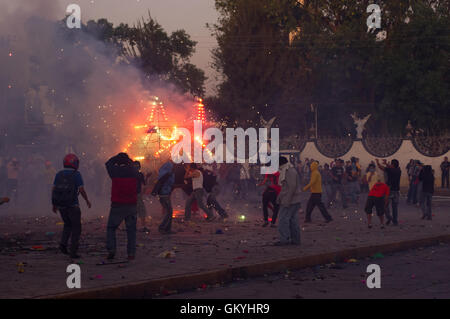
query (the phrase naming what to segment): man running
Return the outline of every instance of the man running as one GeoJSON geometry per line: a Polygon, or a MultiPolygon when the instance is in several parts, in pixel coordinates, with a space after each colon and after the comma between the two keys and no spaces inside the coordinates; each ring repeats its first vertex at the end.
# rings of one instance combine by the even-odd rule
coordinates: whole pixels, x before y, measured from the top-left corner
{"type": "Polygon", "coordinates": [[[192,178],[192,183],[193,191],[188,198],[186,202],[185,209],[185,219],[186,221],[190,220],[191,216],[191,206],[195,199],[197,204],[207,215],[206,221],[210,221],[214,220],[213,212],[206,206],[204,200],[205,192],[203,186],[203,175],[197,167],[196,163],[187,163],[185,169],[186,169],[185,178],[186,179],[192,178]]]}
{"type": "Polygon", "coordinates": [[[307,205],[305,220],[305,223],[311,223],[311,214],[316,205],[318,206],[321,213],[327,223],[333,220],[331,216],[330,216],[323,203],[321,198],[322,196],[322,180],[320,172],[318,170],[318,163],[315,161],[310,164],[311,174],[311,178],[309,183],[303,189],[303,191],[307,191],[308,189],[312,192],[307,205]]]}
{"type": "Polygon", "coordinates": [[[171,230],[173,214],[173,209],[171,199],[171,195],[175,181],[174,166],[174,162],[170,159],[159,169],[158,176],[158,180],[154,190],[152,194],[159,197],[159,200],[164,212],[164,216],[162,221],[159,227],[159,233],[166,235],[173,234],[172,230],[171,230]]]}

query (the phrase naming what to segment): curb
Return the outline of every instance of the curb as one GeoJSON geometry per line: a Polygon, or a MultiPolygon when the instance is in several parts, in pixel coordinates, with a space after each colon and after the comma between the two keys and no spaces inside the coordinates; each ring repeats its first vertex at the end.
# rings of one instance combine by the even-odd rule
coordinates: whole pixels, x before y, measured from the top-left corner
{"type": "Polygon", "coordinates": [[[209,285],[230,282],[238,278],[246,278],[262,276],[266,274],[275,273],[304,268],[336,262],[340,262],[350,258],[362,258],[370,256],[377,253],[389,253],[421,247],[431,246],[444,242],[450,242],[450,234],[407,241],[370,246],[354,248],[320,254],[273,261],[242,266],[227,268],[205,272],[185,274],[177,276],[167,277],[158,279],[146,280],[124,284],[90,289],[74,292],[34,297],[34,299],[134,299],[151,298],[156,294],[161,294],[162,291],[185,290],[194,289],[199,287],[204,284],[209,285]]]}

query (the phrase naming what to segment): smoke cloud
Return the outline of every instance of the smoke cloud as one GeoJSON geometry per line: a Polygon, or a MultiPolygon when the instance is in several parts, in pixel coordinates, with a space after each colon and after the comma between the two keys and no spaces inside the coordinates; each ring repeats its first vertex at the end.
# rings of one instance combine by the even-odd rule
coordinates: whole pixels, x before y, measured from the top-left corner
{"type": "Polygon", "coordinates": [[[130,135],[133,124],[144,122],[149,112],[147,102],[150,95],[157,95],[164,101],[167,113],[175,113],[179,121],[184,122],[189,115],[189,109],[193,104],[188,98],[178,93],[175,87],[168,85],[161,87],[161,82],[157,80],[153,83],[138,70],[116,55],[114,49],[78,29],[67,29],[63,20],[65,10],[50,0],[20,1],[14,5],[6,3],[0,9],[0,39],[2,39],[0,66],[1,72],[0,80],[3,100],[0,105],[2,117],[0,121],[3,147],[14,152],[14,145],[30,144],[26,130],[35,127],[38,134],[47,133],[36,137],[35,143],[57,146],[59,152],[71,148],[81,156],[87,155],[105,157],[122,149],[130,135]]]}
{"type": "MultiPolygon", "coordinates": [[[[103,163],[111,156],[123,150],[137,134],[145,134],[134,129],[134,125],[147,124],[151,106],[148,102],[152,96],[158,96],[164,103],[170,124],[184,125],[194,114],[193,99],[180,93],[173,85],[165,84],[159,79],[152,80],[153,75],[146,75],[118,55],[113,47],[100,41],[79,29],[68,29],[64,20],[65,10],[52,0],[20,0],[16,1],[1,1],[0,6],[0,170],[6,171],[5,164],[14,156],[21,162],[20,193],[30,193],[40,179],[45,178],[44,163],[51,160],[56,169],[61,169],[63,156],[68,152],[74,152],[81,158],[80,171],[87,171],[94,160],[97,164],[95,171],[104,171],[103,163]],[[21,178],[30,184],[21,183],[21,178]]],[[[92,183],[103,184],[102,180],[94,179],[102,173],[91,173],[92,183]]],[[[105,193],[106,187],[100,186],[99,195],[105,193]]],[[[134,150],[133,156],[141,155],[142,150],[134,150]]],[[[4,185],[5,176],[0,176],[0,184],[4,185]]]]}

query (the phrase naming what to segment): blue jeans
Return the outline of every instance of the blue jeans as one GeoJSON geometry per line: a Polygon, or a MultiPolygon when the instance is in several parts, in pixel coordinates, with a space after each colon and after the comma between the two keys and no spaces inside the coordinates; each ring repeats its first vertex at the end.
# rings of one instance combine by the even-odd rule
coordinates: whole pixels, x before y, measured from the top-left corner
{"type": "Polygon", "coordinates": [[[329,199],[330,202],[335,202],[337,193],[338,191],[340,194],[343,208],[347,208],[347,199],[344,185],[335,183],[334,183],[332,184],[331,185],[331,195],[329,199]]]}
{"type": "Polygon", "coordinates": [[[189,197],[186,202],[185,209],[185,218],[190,220],[191,216],[191,206],[194,201],[194,199],[197,203],[198,207],[204,211],[207,215],[209,219],[213,217],[213,213],[205,204],[204,200],[203,200],[205,193],[205,192],[203,188],[199,188],[199,189],[194,190],[192,194],[189,197]]]}
{"type": "Polygon", "coordinates": [[[407,202],[410,203],[417,204],[418,200],[417,201],[418,184],[414,184],[414,183],[415,182],[411,181],[407,197],[407,202]]]}
{"type": "Polygon", "coordinates": [[[70,251],[72,254],[76,254],[78,250],[79,242],[81,234],[82,227],[81,222],[81,210],[77,205],[76,207],[64,208],[59,209],[61,216],[64,222],[64,226],[61,241],[61,246],[67,247],[69,239],[71,237],[71,246],[70,251]]]}
{"type": "Polygon", "coordinates": [[[299,210],[301,206],[300,202],[287,206],[281,206],[279,214],[279,222],[278,229],[280,236],[280,242],[284,244],[288,244],[290,243],[300,245],[300,237],[299,214],[299,210]]]}
{"type": "Polygon", "coordinates": [[[116,250],[116,231],[118,227],[119,227],[123,220],[125,220],[127,235],[127,252],[129,256],[135,256],[136,248],[136,232],[137,214],[137,210],[136,205],[128,205],[126,206],[121,206],[111,207],[108,221],[107,226],[107,249],[109,253],[115,254],[116,250]]]}
{"type": "Polygon", "coordinates": [[[432,200],[432,196],[434,196],[430,193],[422,192],[421,199],[421,207],[423,214],[423,216],[429,219],[431,219],[432,215],[431,206],[432,200]]]}
{"type": "Polygon", "coordinates": [[[322,184],[322,190],[323,188],[322,197],[322,202],[326,205],[324,206],[328,207],[330,203],[330,196],[332,192],[330,184],[322,184]]]}
{"type": "Polygon", "coordinates": [[[346,192],[348,196],[349,197],[351,198],[351,202],[353,203],[357,203],[358,199],[359,190],[358,183],[360,182],[356,181],[351,181],[353,182],[348,182],[347,186],[347,190],[346,192]]]}
{"type": "Polygon", "coordinates": [[[219,196],[220,190],[220,189],[218,185],[214,185],[216,186],[213,186],[212,191],[208,194],[207,199],[207,206],[213,208],[215,208],[219,215],[223,217],[227,216],[227,214],[225,210],[220,204],[217,199],[218,194],[219,196]]]}
{"type": "Polygon", "coordinates": [[[391,191],[389,197],[389,203],[387,207],[386,208],[386,217],[388,220],[392,220],[394,224],[398,224],[398,211],[399,195],[400,197],[399,191],[391,191]],[[392,211],[392,215],[391,217],[390,207],[391,205],[392,211]]]}
{"type": "Polygon", "coordinates": [[[171,230],[172,221],[173,217],[173,210],[171,202],[171,198],[170,195],[159,195],[159,200],[164,210],[165,214],[163,219],[159,227],[159,230],[163,232],[170,232],[171,230]]]}

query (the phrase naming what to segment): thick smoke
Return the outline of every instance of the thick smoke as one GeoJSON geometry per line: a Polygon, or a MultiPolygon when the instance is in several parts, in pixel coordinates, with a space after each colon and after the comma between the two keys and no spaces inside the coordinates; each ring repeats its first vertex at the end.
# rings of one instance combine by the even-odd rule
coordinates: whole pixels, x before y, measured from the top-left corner
{"type": "MultiPolygon", "coordinates": [[[[77,29],[67,30],[64,21],[57,22],[58,16],[64,13],[64,9],[56,6],[54,1],[18,1],[27,5],[13,9],[2,9],[3,14],[0,20],[0,37],[6,39],[2,48],[0,63],[2,89],[7,101],[1,104],[2,120],[2,129],[7,135],[21,135],[3,130],[13,124],[14,130],[20,129],[17,122],[23,121],[25,125],[52,125],[51,143],[75,148],[78,153],[106,155],[122,148],[132,123],[142,122],[148,110],[144,108],[149,95],[159,95],[166,105],[184,108],[189,105],[187,98],[177,93],[176,89],[169,86],[161,87],[159,81],[153,85],[146,80],[145,89],[142,84],[143,76],[140,71],[126,63],[115,55],[114,48],[108,46],[77,29]]],[[[9,140],[8,145],[14,145],[14,141],[9,140]]],[[[185,117],[178,110],[177,116],[185,117]]]]}
{"type": "Polygon", "coordinates": [[[15,1],[7,2],[2,0],[0,7],[0,155],[3,163],[13,157],[20,158],[22,176],[27,176],[26,167],[36,166],[28,171],[44,171],[44,162],[52,161],[55,168],[60,169],[62,158],[66,152],[73,151],[81,158],[81,167],[87,169],[87,163],[103,163],[109,157],[122,150],[133,134],[133,125],[145,123],[149,113],[148,100],[150,95],[158,95],[165,103],[167,113],[172,121],[182,123],[192,116],[193,101],[181,94],[171,85],[161,85],[161,81],[152,81],[124,59],[118,57],[113,47],[109,46],[78,29],[69,30],[63,21],[65,10],[51,0],[15,1]]]}

